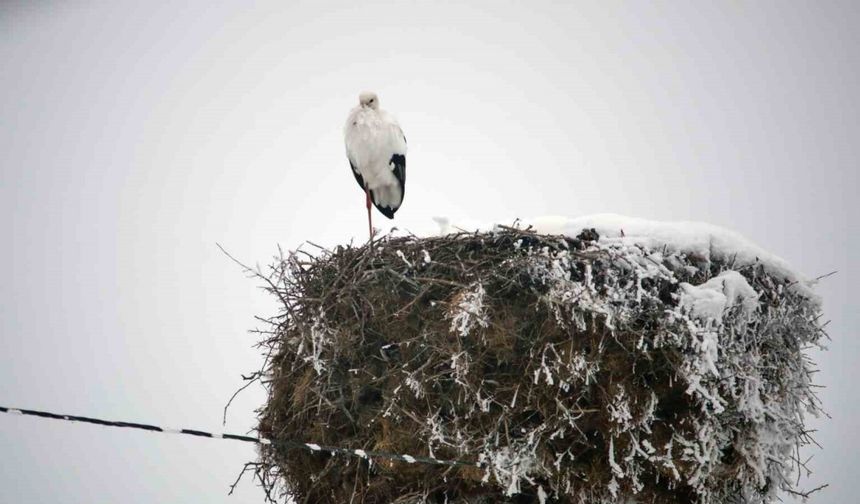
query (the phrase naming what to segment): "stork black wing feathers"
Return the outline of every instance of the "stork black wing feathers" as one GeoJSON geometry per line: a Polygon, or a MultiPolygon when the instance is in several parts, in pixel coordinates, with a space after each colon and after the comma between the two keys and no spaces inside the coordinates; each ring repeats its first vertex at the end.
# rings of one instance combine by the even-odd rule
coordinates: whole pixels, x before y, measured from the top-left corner
{"type": "Polygon", "coordinates": [[[363,191],[365,190],[365,183],[363,178],[351,160],[349,160],[351,170],[357,182],[363,191]]]}
{"type": "Polygon", "coordinates": [[[394,175],[398,181],[401,191],[401,202],[405,195],[405,182],[406,176],[405,172],[406,168],[406,158],[404,154],[393,154],[389,164],[393,165],[392,170],[394,175]]]}

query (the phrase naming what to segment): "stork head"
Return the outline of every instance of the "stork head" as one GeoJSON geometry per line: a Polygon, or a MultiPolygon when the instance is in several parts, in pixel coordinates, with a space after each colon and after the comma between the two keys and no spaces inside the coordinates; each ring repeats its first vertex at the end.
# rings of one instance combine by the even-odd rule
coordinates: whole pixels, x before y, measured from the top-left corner
{"type": "Polygon", "coordinates": [[[360,107],[369,108],[374,110],[378,110],[379,100],[376,94],[372,92],[362,92],[359,96],[360,107]]]}

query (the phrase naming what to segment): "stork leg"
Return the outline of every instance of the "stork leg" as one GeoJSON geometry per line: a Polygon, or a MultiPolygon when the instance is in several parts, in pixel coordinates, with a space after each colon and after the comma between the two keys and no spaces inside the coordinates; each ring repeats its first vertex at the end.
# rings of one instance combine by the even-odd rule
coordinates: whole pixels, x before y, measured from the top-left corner
{"type": "Polygon", "coordinates": [[[371,209],[372,205],[369,190],[365,186],[366,200],[366,205],[368,220],[369,238],[372,246],[373,237],[372,216],[371,209]]]}

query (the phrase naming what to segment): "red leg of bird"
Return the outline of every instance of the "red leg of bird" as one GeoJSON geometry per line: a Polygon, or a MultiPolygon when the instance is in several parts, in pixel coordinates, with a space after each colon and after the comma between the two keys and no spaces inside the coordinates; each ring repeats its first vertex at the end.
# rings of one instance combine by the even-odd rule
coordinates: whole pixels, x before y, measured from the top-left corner
{"type": "Polygon", "coordinates": [[[366,206],[368,218],[368,226],[369,232],[370,242],[372,245],[373,235],[373,229],[372,224],[371,209],[372,205],[369,190],[365,187],[366,199],[366,206]]]}

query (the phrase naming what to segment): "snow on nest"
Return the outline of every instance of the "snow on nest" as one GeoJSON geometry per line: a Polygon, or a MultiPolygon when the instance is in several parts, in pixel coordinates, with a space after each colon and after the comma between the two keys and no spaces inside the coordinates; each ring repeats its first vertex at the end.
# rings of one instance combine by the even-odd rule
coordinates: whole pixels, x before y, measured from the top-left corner
{"type": "Polygon", "coordinates": [[[692,316],[705,320],[712,320],[720,323],[724,312],[728,308],[735,305],[740,305],[744,313],[748,316],[754,312],[757,306],[759,294],[753,289],[742,275],[736,271],[728,270],[697,286],[684,282],[680,284],[681,291],[679,305],[690,312],[692,316]]]}
{"type": "MultiPolygon", "coordinates": [[[[712,224],[685,221],[671,222],[655,221],[615,214],[597,214],[572,218],[553,216],[538,217],[519,221],[522,228],[531,225],[535,231],[545,234],[559,234],[574,237],[580,234],[583,229],[595,229],[600,236],[600,244],[622,248],[632,246],[638,246],[652,250],[666,249],[669,253],[676,252],[683,253],[702,262],[717,260],[731,263],[736,268],[760,263],[770,275],[792,284],[794,290],[817,304],[821,301],[812,290],[813,282],[797,272],[783,259],[763,249],[738,233],[712,224]]],[[[452,224],[447,218],[434,218],[440,228],[440,235],[459,230],[494,229],[499,223],[488,226],[471,224],[463,225],[452,224]]]]}

